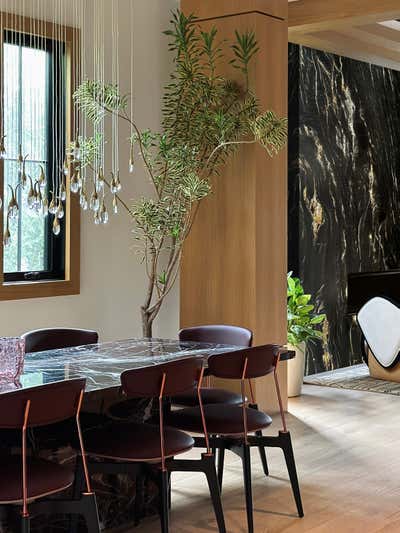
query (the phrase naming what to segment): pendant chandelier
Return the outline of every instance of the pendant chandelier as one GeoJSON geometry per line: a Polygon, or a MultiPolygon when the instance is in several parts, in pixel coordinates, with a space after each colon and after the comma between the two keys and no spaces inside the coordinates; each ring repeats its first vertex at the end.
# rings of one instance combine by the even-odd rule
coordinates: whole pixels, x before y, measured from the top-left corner
{"type": "MultiPolygon", "coordinates": [[[[134,140],[135,136],[133,118],[133,32],[131,32],[130,55],[130,90],[127,97],[121,98],[119,94],[119,19],[118,1],[98,0],[53,0],[50,4],[41,0],[11,0],[9,13],[1,13],[1,29],[15,31],[15,44],[19,44],[22,35],[29,34],[30,47],[42,49],[45,38],[55,43],[55,52],[58,56],[56,63],[61,71],[53,74],[57,80],[75,80],[74,86],[66,87],[65,94],[73,93],[73,139],[67,139],[67,130],[70,125],[53,89],[52,98],[50,128],[53,133],[53,151],[57,153],[57,168],[45,170],[45,164],[28,165],[27,161],[32,158],[28,148],[22,140],[18,146],[18,154],[9,153],[8,140],[13,138],[13,127],[12,120],[5,125],[4,114],[9,102],[2,88],[0,103],[0,159],[9,159],[14,162],[18,179],[0,192],[0,207],[3,211],[4,245],[8,245],[12,238],[10,221],[18,217],[20,209],[27,207],[40,217],[49,217],[54,235],[59,235],[61,230],[60,221],[64,218],[71,193],[79,196],[79,203],[82,210],[91,212],[95,224],[108,224],[110,210],[117,215],[120,203],[127,207],[118,195],[122,188],[119,163],[119,112],[107,113],[108,99],[113,98],[114,110],[116,101],[119,97],[124,105],[124,117],[131,124],[130,157],[123,170],[132,173],[134,169],[134,140]],[[73,54],[73,72],[65,76],[67,46],[68,52],[73,54]],[[88,111],[85,99],[90,90],[94,90],[92,114],[88,111]],[[111,159],[106,162],[106,145],[111,147],[111,159]],[[106,68],[105,51],[111,59],[111,68],[106,68]],[[22,189],[26,206],[20,205],[22,196],[17,193],[22,189]]],[[[31,130],[35,129],[35,120],[43,120],[36,111],[37,103],[32,100],[33,110],[30,114],[31,130]]],[[[131,29],[133,27],[133,0],[130,4],[131,29]]],[[[6,76],[4,61],[0,61],[3,66],[2,79],[6,76]]],[[[71,102],[65,102],[67,111],[71,102]]]]}

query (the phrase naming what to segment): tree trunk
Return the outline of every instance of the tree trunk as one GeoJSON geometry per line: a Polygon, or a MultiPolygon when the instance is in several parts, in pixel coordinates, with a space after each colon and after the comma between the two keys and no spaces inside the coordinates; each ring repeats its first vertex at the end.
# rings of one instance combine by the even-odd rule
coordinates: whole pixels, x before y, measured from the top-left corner
{"type": "Polygon", "coordinates": [[[147,338],[151,338],[153,336],[152,333],[152,329],[153,323],[155,316],[151,317],[147,310],[148,309],[146,309],[142,307],[141,309],[142,319],[142,331],[143,337],[147,338]]]}

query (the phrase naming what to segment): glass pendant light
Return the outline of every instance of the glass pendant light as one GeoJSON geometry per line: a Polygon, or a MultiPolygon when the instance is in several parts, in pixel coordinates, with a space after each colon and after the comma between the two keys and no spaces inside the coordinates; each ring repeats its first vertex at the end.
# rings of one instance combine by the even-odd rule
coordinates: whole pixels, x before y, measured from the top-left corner
{"type": "Polygon", "coordinates": [[[54,235],[57,236],[59,235],[61,230],[61,226],[59,220],[57,216],[55,216],[53,221],[52,230],[54,235]]]}
{"type": "MultiPolygon", "coordinates": [[[[5,139],[6,135],[2,135],[0,138],[0,159],[4,159],[6,155],[5,139]]],[[[0,207],[1,209],[1,205],[0,207]]]]}
{"type": "Polygon", "coordinates": [[[62,219],[64,216],[64,211],[63,204],[60,199],[58,205],[57,212],[56,214],[58,219],[62,219]]]}
{"type": "Polygon", "coordinates": [[[90,201],[90,209],[95,212],[97,212],[99,209],[100,203],[98,194],[96,190],[94,190],[91,196],[90,201]]]}
{"type": "Polygon", "coordinates": [[[88,200],[87,198],[86,191],[82,189],[81,191],[80,198],[80,206],[85,212],[88,208],[88,200]]]}
{"type": "Polygon", "coordinates": [[[50,213],[54,215],[57,211],[57,206],[55,200],[54,193],[52,193],[52,198],[48,209],[50,213]]]}
{"type": "Polygon", "coordinates": [[[40,167],[40,175],[38,180],[39,186],[42,190],[43,189],[46,187],[46,179],[45,175],[44,168],[41,164],[40,167]]]}
{"type": "Polygon", "coordinates": [[[7,246],[10,244],[11,240],[11,234],[9,228],[9,218],[7,215],[7,221],[5,230],[4,235],[3,241],[5,246],[7,246]]]}
{"type": "Polygon", "coordinates": [[[65,202],[67,197],[66,192],[65,182],[63,180],[60,186],[60,200],[63,202],[65,202]]]}

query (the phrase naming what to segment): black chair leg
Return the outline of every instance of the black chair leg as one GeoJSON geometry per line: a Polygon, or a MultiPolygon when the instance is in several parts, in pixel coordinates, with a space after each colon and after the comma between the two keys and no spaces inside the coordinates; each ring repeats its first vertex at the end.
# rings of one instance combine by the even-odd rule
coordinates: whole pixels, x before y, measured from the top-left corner
{"type": "MultiPolygon", "coordinates": [[[[81,457],[78,455],[76,459],[75,474],[73,489],[73,500],[79,500],[82,493],[84,489],[85,484],[84,471],[81,457]]],[[[70,533],[77,533],[79,520],[79,515],[74,514],[69,517],[69,529],[70,533]]]]}
{"type": "Polygon", "coordinates": [[[218,458],[218,481],[220,489],[221,493],[222,491],[223,473],[224,467],[225,453],[225,449],[226,448],[222,447],[219,449],[218,458]]]}
{"type": "Polygon", "coordinates": [[[138,526],[140,522],[144,515],[144,492],[145,488],[144,483],[144,478],[141,472],[135,478],[136,491],[135,498],[135,526],[138,526]]]}
{"type": "Polygon", "coordinates": [[[30,533],[30,517],[21,516],[21,533],[30,533]]]}
{"type": "Polygon", "coordinates": [[[168,495],[168,505],[170,511],[172,507],[172,487],[171,478],[171,474],[169,471],[168,476],[168,484],[169,482],[168,488],[169,486],[168,495]]]}
{"type": "MultiPolygon", "coordinates": [[[[265,476],[269,477],[269,472],[266,454],[265,448],[263,445],[259,446],[259,452],[262,464],[263,469],[265,476]]],[[[256,436],[261,437],[263,436],[262,431],[260,430],[255,432],[256,436]]]]}
{"type": "Polygon", "coordinates": [[[246,501],[246,507],[248,527],[248,533],[254,533],[253,510],[252,486],[251,473],[251,462],[250,447],[245,444],[242,448],[242,462],[243,466],[244,482],[246,501]]]}
{"type": "Polygon", "coordinates": [[[304,515],[301,497],[294,456],[290,433],[288,432],[280,432],[280,437],[282,444],[282,448],[284,455],[288,471],[293,493],[295,500],[299,517],[303,517],[304,515]]]}
{"type": "Polygon", "coordinates": [[[166,471],[160,471],[160,513],[161,529],[162,533],[169,533],[169,473],[166,471]]]}
{"type": "Polygon", "coordinates": [[[87,525],[88,533],[100,533],[100,525],[97,504],[94,492],[89,494],[82,494],[83,513],[87,525]]]}
{"type": "Polygon", "coordinates": [[[215,459],[211,456],[203,455],[202,460],[205,466],[204,471],[206,475],[210,493],[213,506],[218,526],[219,533],[226,533],[226,529],[223,509],[222,506],[220,489],[217,475],[215,467],[215,459]]]}

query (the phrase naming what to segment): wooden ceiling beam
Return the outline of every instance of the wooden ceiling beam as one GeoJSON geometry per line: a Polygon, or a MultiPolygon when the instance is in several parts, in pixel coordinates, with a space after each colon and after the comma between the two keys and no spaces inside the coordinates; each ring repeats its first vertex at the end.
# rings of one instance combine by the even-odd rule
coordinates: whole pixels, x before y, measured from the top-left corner
{"type": "Polygon", "coordinates": [[[400,19],[400,4],[399,0],[362,0],[337,0],[333,1],[321,0],[300,0],[289,4],[289,32],[308,32],[322,30],[337,24],[343,24],[360,25],[379,21],[400,19]]]}

